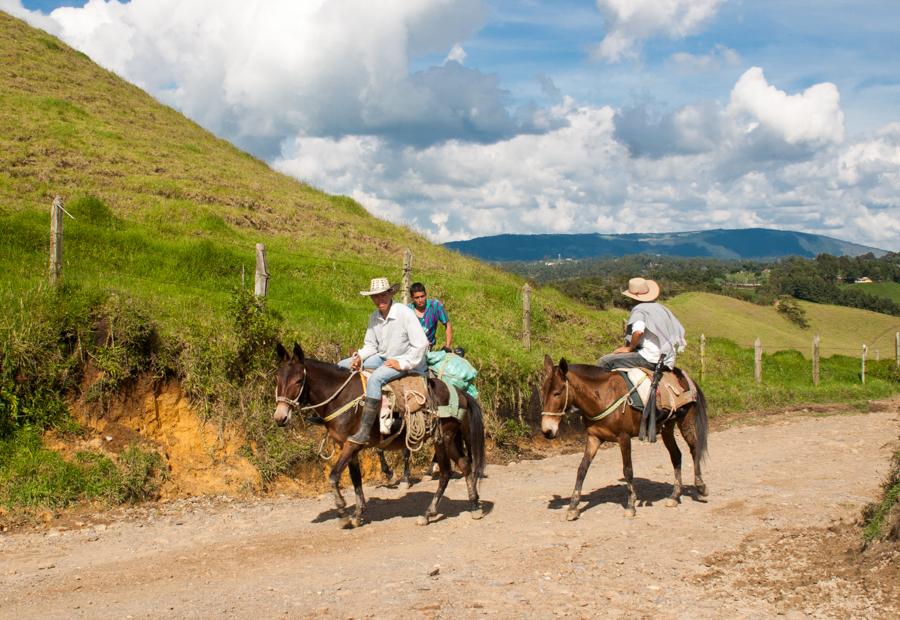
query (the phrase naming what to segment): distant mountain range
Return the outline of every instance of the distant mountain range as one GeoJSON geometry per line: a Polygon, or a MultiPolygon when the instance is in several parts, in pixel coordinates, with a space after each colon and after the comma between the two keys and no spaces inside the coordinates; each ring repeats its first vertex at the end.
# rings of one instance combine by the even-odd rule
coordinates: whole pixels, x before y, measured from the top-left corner
{"type": "Polygon", "coordinates": [[[637,254],[646,254],[683,257],[703,257],[725,259],[773,259],[790,256],[810,258],[822,253],[838,256],[857,256],[871,252],[876,256],[883,256],[886,251],[816,234],[760,228],[742,229],[717,229],[677,233],[621,234],[548,234],[526,235],[508,234],[474,238],[469,240],[449,242],[444,245],[461,253],[484,260],[497,262],[616,257],[637,254]]]}

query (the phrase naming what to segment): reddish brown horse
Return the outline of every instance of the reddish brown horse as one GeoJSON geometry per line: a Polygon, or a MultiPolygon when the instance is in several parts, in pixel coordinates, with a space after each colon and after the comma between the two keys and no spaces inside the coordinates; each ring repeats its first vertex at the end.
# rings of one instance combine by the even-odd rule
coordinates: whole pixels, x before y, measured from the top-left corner
{"type": "MultiPolygon", "coordinates": [[[[291,354],[279,343],[276,348],[281,364],[277,372],[275,421],[282,427],[289,422],[295,409],[311,411],[326,428],[331,439],[340,446],[340,455],[329,475],[341,527],[359,526],[366,521],[366,501],[363,493],[361,472],[358,460],[358,452],[366,447],[346,440],[357,431],[361,418],[362,385],[358,374],[332,364],[305,357],[301,347],[295,344],[291,354]],[[355,513],[351,522],[339,484],[345,467],[349,470],[357,500],[355,513]]],[[[477,481],[484,469],[484,429],[482,411],[477,401],[458,389],[459,408],[466,410],[462,422],[453,417],[439,418],[435,433],[435,453],[440,469],[439,484],[430,504],[417,523],[424,525],[437,515],[437,508],[452,474],[451,460],[458,466],[467,483],[472,518],[482,518],[483,512],[477,489],[477,481]]],[[[385,445],[378,445],[381,439],[376,418],[369,446],[377,446],[387,450],[402,450],[406,448],[405,431],[385,445]]],[[[428,379],[429,388],[436,405],[447,405],[449,400],[448,387],[442,382],[428,379]]]]}
{"type": "MultiPolygon", "coordinates": [[[[593,365],[569,364],[563,358],[555,367],[550,357],[545,355],[541,396],[543,408],[542,417],[542,433],[549,439],[556,437],[561,419],[570,409],[579,411],[585,423],[586,443],[584,455],[577,472],[576,482],[567,514],[567,520],[576,520],[579,515],[578,505],[583,482],[589,467],[601,443],[605,441],[617,442],[621,450],[624,476],[628,491],[625,515],[635,517],[636,494],[633,485],[633,472],[631,454],[631,438],[639,434],[642,411],[628,405],[628,387],[620,372],[605,372],[593,365]]],[[[696,402],[687,405],[676,411],[674,416],[661,426],[661,434],[674,468],[675,482],[671,496],[667,499],[666,506],[677,506],[682,492],[681,467],[681,453],[675,439],[674,432],[676,425],[689,446],[693,459],[696,490],[699,496],[706,496],[708,491],[701,475],[701,461],[707,454],[708,422],[705,397],[698,387],[696,402]]],[[[681,374],[682,387],[688,387],[681,374]]]]}

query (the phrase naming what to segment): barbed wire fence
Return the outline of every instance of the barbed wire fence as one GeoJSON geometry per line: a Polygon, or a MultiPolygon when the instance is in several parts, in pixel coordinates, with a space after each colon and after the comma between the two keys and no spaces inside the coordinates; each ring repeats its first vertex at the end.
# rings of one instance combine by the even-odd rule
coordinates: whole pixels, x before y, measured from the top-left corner
{"type": "MultiPolygon", "coordinates": [[[[86,268],[81,264],[74,270],[81,275],[111,281],[112,276],[168,286],[182,290],[192,290],[206,294],[223,294],[221,287],[200,285],[157,277],[150,277],[129,271],[107,268],[86,268]]],[[[50,286],[57,286],[63,279],[63,214],[76,219],[65,210],[61,196],[56,196],[51,207],[50,252],[48,275],[50,286]]],[[[871,353],[878,362],[881,358],[880,340],[894,330],[893,354],[896,366],[900,369],[900,326],[890,326],[859,347],[827,346],[828,353],[850,356],[860,355],[860,377],[863,384],[866,380],[866,362],[871,353]]],[[[291,255],[315,264],[336,266],[341,265],[351,266],[358,270],[372,271],[378,269],[385,273],[391,273],[395,267],[375,262],[304,253],[292,249],[291,255]]],[[[265,244],[255,243],[252,247],[255,257],[254,293],[259,297],[267,297],[270,275],[265,244]]],[[[522,316],[523,326],[521,342],[524,349],[530,350],[532,341],[531,326],[531,314],[533,290],[527,282],[522,289],[522,316]]],[[[763,382],[763,340],[758,336],[752,343],[732,340],[737,346],[754,350],[754,379],[758,385],[763,382]]],[[[811,338],[811,371],[813,383],[819,385],[822,338],[817,334],[811,338]]],[[[407,302],[408,290],[412,277],[412,251],[408,248],[404,251],[401,275],[403,290],[403,303],[407,302]]],[[[706,375],[707,361],[707,339],[705,334],[700,334],[699,364],[700,380],[706,375]]],[[[218,239],[216,243],[249,251],[251,245],[234,241],[218,239]]],[[[769,350],[798,350],[793,342],[782,347],[777,343],[767,342],[769,350]]],[[[245,275],[243,263],[238,277],[243,287],[245,275]]]]}

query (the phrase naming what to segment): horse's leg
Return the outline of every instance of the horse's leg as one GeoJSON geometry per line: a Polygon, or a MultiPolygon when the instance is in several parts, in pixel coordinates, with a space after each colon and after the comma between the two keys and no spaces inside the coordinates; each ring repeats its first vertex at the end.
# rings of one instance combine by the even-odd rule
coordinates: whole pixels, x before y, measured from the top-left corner
{"type": "Polygon", "coordinates": [[[438,487],[424,515],[420,516],[417,520],[417,525],[427,525],[433,517],[437,516],[437,507],[444,493],[451,476],[452,471],[447,448],[448,438],[447,433],[442,433],[440,444],[436,444],[436,455],[440,469],[440,475],[438,487]]]}
{"type": "Polygon", "coordinates": [[[626,484],[628,492],[628,496],[626,504],[626,517],[632,517],[636,516],[635,506],[637,499],[633,484],[633,471],[631,455],[631,436],[625,432],[618,435],[618,441],[622,455],[623,467],[623,474],[626,484]]]}
{"type": "Polygon", "coordinates": [[[470,504],[470,516],[474,519],[481,519],[484,515],[483,509],[480,502],[477,490],[477,477],[471,462],[471,457],[463,455],[456,441],[452,441],[449,447],[449,457],[451,461],[456,462],[467,484],[468,497],[470,504]]]}
{"type": "Polygon", "coordinates": [[[385,451],[379,448],[376,448],[376,452],[378,455],[380,462],[381,470],[385,478],[388,485],[392,482],[394,473],[392,469],[386,459],[385,451]]]}
{"type": "Polygon", "coordinates": [[[349,463],[349,471],[356,497],[356,508],[352,523],[353,527],[358,527],[366,522],[366,502],[363,491],[362,484],[362,476],[357,453],[354,454],[349,463]]]}
{"type": "Polygon", "coordinates": [[[587,435],[585,451],[577,472],[575,487],[573,491],[569,507],[567,512],[566,519],[570,521],[578,519],[580,515],[578,508],[584,479],[591,463],[597,452],[601,443],[600,439],[591,435],[587,435]]]}
{"type": "Polygon", "coordinates": [[[702,478],[701,464],[699,452],[697,449],[697,440],[694,427],[695,408],[692,405],[690,411],[678,422],[679,430],[689,446],[693,462],[695,487],[699,497],[707,497],[709,492],[708,488],[702,478]]]}
{"type": "Polygon", "coordinates": [[[350,528],[352,525],[345,511],[346,503],[341,493],[340,486],[341,475],[350,462],[361,447],[357,444],[348,441],[343,444],[338,460],[332,468],[329,474],[329,480],[331,485],[337,511],[341,528],[350,528]]]}
{"type": "Polygon", "coordinates": [[[410,464],[411,452],[408,447],[404,446],[402,450],[403,464],[403,474],[398,485],[398,488],[405,490],[411,486],[410,469],[410,464]]]}
{"type": "Polygon", "coordinates": [[[674,421],[670,421],[663,426],[662,433],[662,437],[665,445],[669,453],[674,470],[675,481],[672,494],[666,501],[666,507],[676,507],[679,503],[680,498],[682,491],[682,481],[681,468],[682,456],[674,435],[675,425],[674,421]]]}

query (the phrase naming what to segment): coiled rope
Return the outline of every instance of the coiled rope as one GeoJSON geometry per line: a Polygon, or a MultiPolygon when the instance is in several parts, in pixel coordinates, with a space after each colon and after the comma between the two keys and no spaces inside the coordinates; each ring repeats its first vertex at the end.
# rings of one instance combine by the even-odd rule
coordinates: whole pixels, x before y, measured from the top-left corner
{"type": "Polygon", "coordinates": [[[412,452],[416,452],[422,449],[428,438],[431,429],[428,423],[427,414],[424,406],[427,399],[424,394],[411,390],[407,390],[404,397],[406,410],[405,419],[407,430],[405,440],[407,448],[412,452]],[[418,411],[410,412],[410,399],[411,395],[417,406],[418,411]]]}

